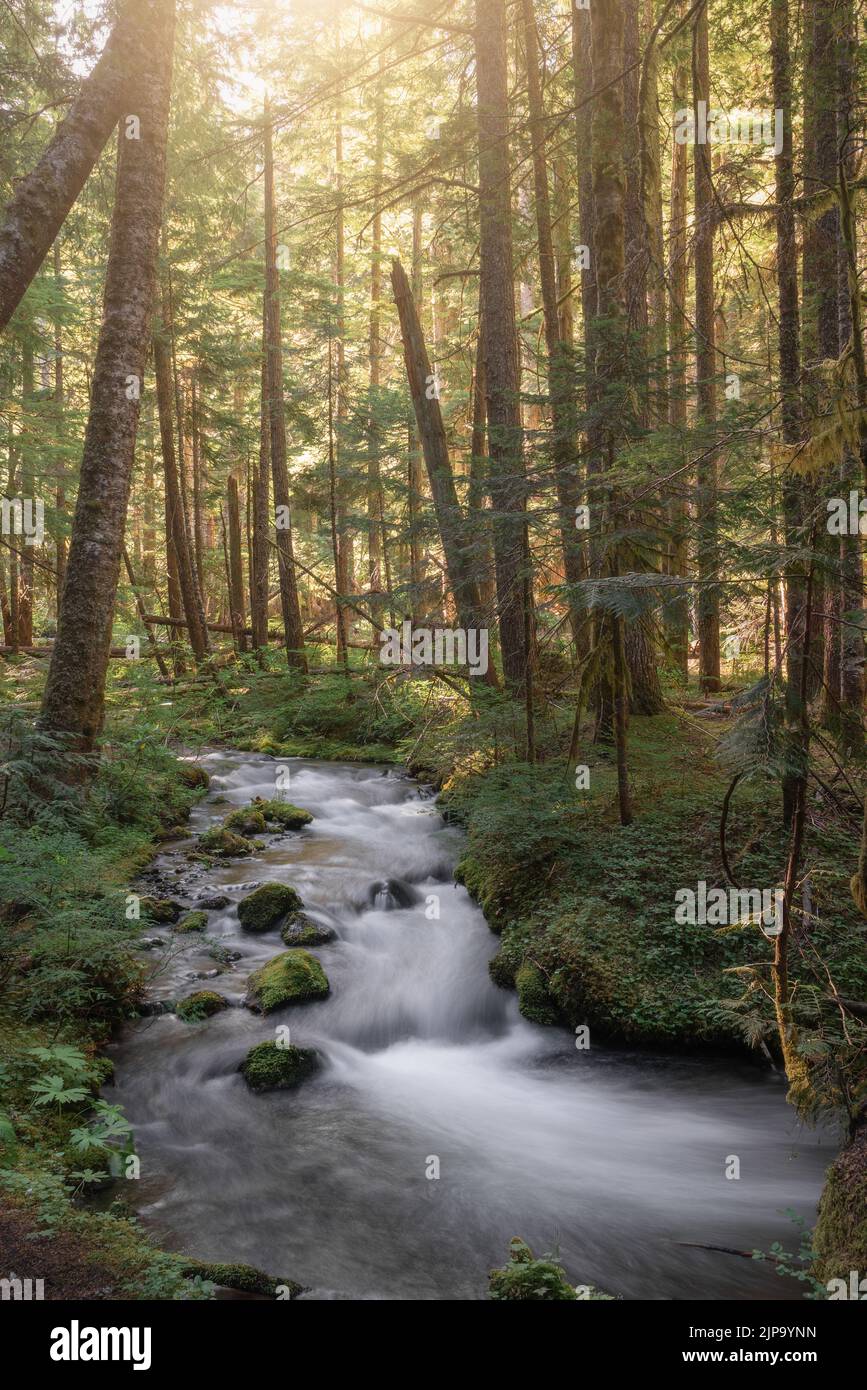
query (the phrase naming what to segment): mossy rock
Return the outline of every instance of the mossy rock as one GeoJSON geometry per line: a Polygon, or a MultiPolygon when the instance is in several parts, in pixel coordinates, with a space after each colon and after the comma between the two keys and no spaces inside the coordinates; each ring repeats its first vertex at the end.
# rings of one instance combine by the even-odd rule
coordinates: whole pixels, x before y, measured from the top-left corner
{"type": "Polygon", "coordinates": [[[516,973],[515,978],[520,1014],[529,1021],[542,1025],[553,1025],[559,1021],[558,1013],[549,995],[543,974],[535,965],[525,962],[516,973]]]}
{"type": "Polygon", "coordinates": [[[228,1007],[227,999],[214,991],[202,990],[190,995],[177,1003],[175,1011],[177,1016],[186,1022],[199,1022],[228,1007]]]}
{"type": "Polygon", "coordinates": [[[258,1044],[250,1049],[239,1069],[252,1090],[257,1091],[292,1089],[314,1072],[318,1065],[318,1055],[314,1049],[304,1049],[292,1045],[280,1047],[274,1040],[258,1044]]]}
{"type": "Polygon", "coordinates": [[[183,911],[182,905],[170,899],[163,899],[150,896],[141,897],[140,904],[141,911],[151,920],[163,924],[172,924],[177,922],[183,911]]]}
{"type": "Polygon", "coordinates": [[[266,833],[267,828],[265,818],[262,812],[251,807],[234,809],[224,820],[223,825],[225,829],[236,832],[244,836],[266,833]]]}
{"type": "Polygon", "coordinates": [[[186,786],[193,788],[208,788],[210,781],[209,774],[198,764],[180,762],[177,766],[180,779],[186,786]]]}
{"type": "Polygon", "coordinates": [[[282,926],[280,934],[285,945],[289,947],[308,947],[326,944],[336,939],[336,933],[332,928],[318,924],[301,912],[292,915],[282,926]]]}
{"type": "Polygon", "coordinates": [[[239,857],[245,856],[254,852],[256,848],[255,844],[241,835],[236,834],[224,827],[215,827],[200,836],[198,843],[199,849],[210,855],[220,858],[239,857]]]}
{"type": "Polygon", "coordinates": [[[184,825],[171,825],[155,832],[153,837],[155,841],[162,843],[177,839],[189,838],[189,829],[184,825]]]}
{"type": "Polygon", "coordinates": [[[827,1172],[826,1183],[819,1202],[817,1223],[813,1235],[815,1262],[812,1271],[823,1283],[834,1277],[848,1281],[850,1270],[858,1270],[862,1278],[867,1272],[867,1118],[864,1119],[851,1142],[843,1149],[827,1172]]]}
{"type": "Polygon", "coordinates": [[[260,798],[255,798],[248,809],[258,812],[264,817],[265,821],[278,824],[287,830],[298,830],[311,822],[314,818],[311,813],[288,802],[275,799],[267,800],[260,798]]]}
{"type": "Polygon", "coordinates": [[[177,934],[184,934],[202,932],[206,931],[208,919],[206,912],[197,910],[190,913],[174,926],[174,932],[177,934]]]}
{"type": "Polygon", "coordinates": [[[238,920],[245,931],[268,931],[290,913],[297,913],[302,904],[299,895],[286,883],[263,883],[238,904],[238,920]]]}
{"type": "Polygon", "coordinates": [[[320,962],[305,949],[293,949],[275,957],[250,976],[249,983],[249,992],[246,1000],[247,1006],[258,1012],[268,1013],[287,1004],[323,998],[329,994],[330,985],[320,962]]]}

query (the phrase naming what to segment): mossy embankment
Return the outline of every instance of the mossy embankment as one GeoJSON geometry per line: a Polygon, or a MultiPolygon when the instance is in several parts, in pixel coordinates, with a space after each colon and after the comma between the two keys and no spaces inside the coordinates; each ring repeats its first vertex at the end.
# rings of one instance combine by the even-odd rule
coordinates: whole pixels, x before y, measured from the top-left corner
{"type": "MultiPolygon", "coordinates": [[[[190,1255],[161,1251],[135,1215],[133,1200],[138,1167],[133,1134],[112,1094],[112,1067],[103,1049],[121,1023],[136,1013],[147,986],[147,967],[135,947],[140,935],[159,923],[160,905],[129,899],[130,887],[170,833],[178,833],[209,780],[194,761],[178,761],[141,708],[110,723],[100,769],[84,803],[76,802],[60,782],[47,802],[25,801],[10,815],[19,787],[6,773],[6,814],[0,818],[0,1244],[6,1263],[2,1275],[42,1281],[46,1300],[209,1300],[220,1285],[272,1297],[296,1298],[298,1283],[243,1266],[205,1264],[190,1255]]],[[[189,1020],[207,1016],[208,1006],[201,993],[189,1020]]],[[[24,753],[29,752],[27,725],[17,721],[24,753]]]]}
{"type": "MultiPolygon", "coordinates": [[[[687,715],[674,713],[630,722],[630,771],[637,816],[628,828],[618,822],[614,756],[596,744],[585,747],[580,759],[589,769],[589,787],[579,791],[562,761],[532,766],[512,762],[480,772],[455,770],[440,796],[442,811],[466,830],[466,847],[457,872],[502,940],[491,968],[496,983],[518,988],[524,1012],[535,1021],[587,1024],[608,1040],[654,1046],[774,1047],[773,1016],[764,989],[747,990],[772,956],[772,945],[757,924],[732,928],[676,921],[677,890],[725,886],[720,847],[720,807],[729,781],[714,759],[715,737],[687,715]]],[[[793,953],[794,976],[801,984],[798,1014],[804,1030],[821,1030],[834,1013],[808,964],[814,949],[822,955],[841,995],[864,996],[867,926],[853,909],[847,878],[857,853],[857,837],[823,814],[817,802],[805,852],[811,883],[810,949],[793,953]]],[[[740,884],[769,890],[782,881],[787,849],[776,791],[768,784],[747,785],[734,800],[726,829],[729,854],[740,884]]]]}

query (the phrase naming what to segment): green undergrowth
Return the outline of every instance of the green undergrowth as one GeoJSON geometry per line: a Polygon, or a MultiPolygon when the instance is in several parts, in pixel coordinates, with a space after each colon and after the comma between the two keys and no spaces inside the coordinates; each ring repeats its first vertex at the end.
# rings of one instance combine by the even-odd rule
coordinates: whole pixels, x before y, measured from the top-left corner
{"type": "Polygon", "coordinates": [[[52,751],[37,741],[27,714],[8,704],[1,706],[5,758],[2,771],[4,813],[0,818],[0,1244],[18,1252],[17,1273],[45,1278],[48,1297],[210,1298],[214,1287],[198,1277],[187,1278],[177,1257],[158,1251],[127,1207],[127,1189],[134,1141],[120,1107],[100,1097],[100,1089],[111,1079],[111,1065],[100,1050],[120,1021],[134,1013],[143,991],[143,971],[132,948],[149,918],[127,918],[129,884],[152,856],[161,835],[184,821],[201,791],[143,712],[109,721],[99,772],[84,803],[76,802],[61,781],[51,786],[52,751]],[[41,756],[47,798],[22,796],[35,750],[41,756]],[[95,1193],[103,1196],[105,1209],[94,1209],[95,1193]],[[32,1250],[32,1268],[21,1263],[32,1250]]]}

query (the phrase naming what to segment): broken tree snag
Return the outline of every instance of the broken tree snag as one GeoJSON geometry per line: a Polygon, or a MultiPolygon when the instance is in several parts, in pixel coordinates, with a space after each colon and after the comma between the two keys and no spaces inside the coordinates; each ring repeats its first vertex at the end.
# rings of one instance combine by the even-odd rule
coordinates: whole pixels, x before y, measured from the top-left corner
{"type": "Polygon", "coordinates": [[[265,183],[265,254],[266,258],[265,311],[265,337],[270,433],[270,445],[281,604],[284,624],[288,664],[304,671],[306,667],[303,630],[295,570],[286,451],[282,364],[280,298],[274,204],[274,186],[272,136],[270,110],[266,102],[264,127],[265,183]]]}
{"type": "Polygon", "coordinates": [[[0,329],[5,327],[37,272],[121,115],[132,114],[129,91],[149,42],[151,7],[136,0],[127,0],[101,56],[35,167],[18,183],[1,219],[0,230],[0,329]]]}
{"type": "Polygon", "coordinates": [[[393,259],[391,275],[395,302],[398,310],[408,379],[420,439],[445,556],[449,582],[453,592],[460,625],[466,628],[477,627],[482,617],[478,587],[474,577],[473,550],[467,521],[458,502],[439,401],[414,298],[405,272],[399,260],[393,259]]]}
{"type": "MultiPolygon", "coordinates": [[[[89,754],[94,748],[103,724],[105,682],[130,487],[156,276],[156,260],[163,205],[166,145],[174,36],[174,0],[137,0],[144,37],[138,56],[137,70],[125,93],[130,115],[136,115],[135,139],[120,131],[114,208],[100,331],[67,568],[55,643],[42,704],[41,727],[68,736],[71,752],[89,754]]],[[[80,759],[68,773],[78,781],[88,775],[80,759]]]]}

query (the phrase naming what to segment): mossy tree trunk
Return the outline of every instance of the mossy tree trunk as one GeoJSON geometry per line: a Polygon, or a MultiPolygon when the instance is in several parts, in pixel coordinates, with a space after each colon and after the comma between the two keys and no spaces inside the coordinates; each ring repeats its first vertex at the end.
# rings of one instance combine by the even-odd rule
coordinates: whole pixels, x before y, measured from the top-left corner
{"type": "MultiPolygon", "coordinates": [[[[139,119],[138,139],[120,133],[116,187],[102,321],[95,365],[76,507],[57,633],[42,704],[41,723],[49,731],[67,736],[72,752],[88,755],[94,748],[103,724],[105,682],[121,556],[154,295],[157,254],[164,196],[166,144],[174,35],[174,0],[139,0],[139,17],[147,37],[126,90],[126,102],[139,119]]],[[[85,775],[85,764],[70,767],[70,777],[77,781],[85,775]]]]}

